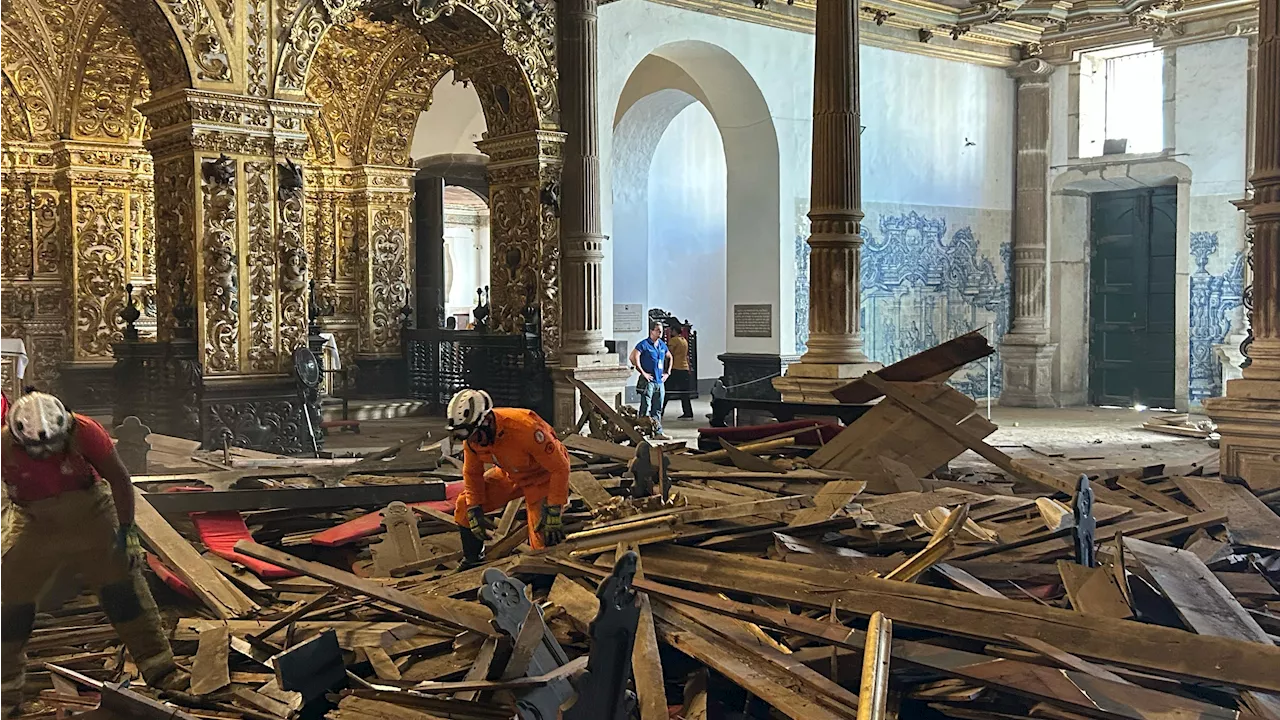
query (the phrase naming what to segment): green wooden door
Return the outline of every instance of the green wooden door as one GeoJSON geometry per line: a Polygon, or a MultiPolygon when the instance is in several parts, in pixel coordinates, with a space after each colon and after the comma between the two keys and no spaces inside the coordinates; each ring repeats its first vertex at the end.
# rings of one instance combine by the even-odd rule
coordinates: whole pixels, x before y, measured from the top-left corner
{"type": "Polygon", "coordinates": [[[1093,404],[1127,406],[1138,403],[1153,407],[1174,408],[1176,187],[1160,188],[1094,194],[1091,201],[1090,394],[1093,404]]]}

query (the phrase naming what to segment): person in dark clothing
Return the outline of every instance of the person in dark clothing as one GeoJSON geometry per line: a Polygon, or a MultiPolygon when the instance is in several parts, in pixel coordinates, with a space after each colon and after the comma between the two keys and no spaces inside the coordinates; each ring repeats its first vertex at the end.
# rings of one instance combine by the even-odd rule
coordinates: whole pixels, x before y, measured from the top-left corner
{"type": "MultiPolygon", "coordinates": [[[[667,346],[672,357],[672,368],[670,377],[668,381],[668,391],[686,392],[695,390],[696,378],[693,378],[690,369],[688,340],[678,330],[668,330],[667,346]]],[[[686,395],[681,398],[682,413],[678,419],[693,419],[693,413],[690,395],[686,395]]]]}

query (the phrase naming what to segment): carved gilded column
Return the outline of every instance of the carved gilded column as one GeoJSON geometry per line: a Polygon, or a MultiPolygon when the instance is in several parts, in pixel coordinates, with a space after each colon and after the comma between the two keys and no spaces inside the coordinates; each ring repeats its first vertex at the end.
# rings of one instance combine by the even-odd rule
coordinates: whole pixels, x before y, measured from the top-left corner
{"type": "Polygon", "coordinates": [[[557,4],[558,58],[562,126],[565,133],[561,227],[564,258],[563,275],[563,331],[562,358],[567,363],[571,356],[594,356],[604,353],[602,317],[601,276],[604,237],[601,231],[597,74],[597,0],[562,0],[557,4]]]}
{"type": "Polygon", "coordinates": [[[1048,187],[1051,119],[1049,79],[1054,68],[1042,60],[1034,58],[1023,61],[1008,72],[1016,81],[1016,145],[1013,255],[1013,304],[1010,330],[1001,341],[1004,381],[1000,404],[1010,406],[1042,407],[1055,405],[1052,395],[1052,366],[1057,346],[1050,343],[1047,319],[1048,277],[1047,237],[1048,219],[1048,187]]]}
{"type": "MultiPolygon", "coordinates": [[[[403,395],[402,382],[403,378],[401,336],[403,310],[411,309],[409,233],[414,169],[365,165],[352,169],[354,214],[354,245],[349,251],[356,264],[357,284],[358,343],[356,385],[362,396],[394,397],[403,395]]],[[[340,265],[344,259],[336,258],[340,265]]]]}
{"type": "MultiPolygon", "coordinates": [[[[114,398],[112,345],[123,337],[119,313],[126,303],[126,284],[134,284],[134,301],[146,319],[155,317],[151,301],[154,275],[151,168],[150,157],[138,147],[122,143],[62,140],[52,143],[53,183],[66,203],[59,235],[58,284],[67,336],[60,346],[59,390],[67,402],[84,412],[110,411],[114,398]]],[[[145,330],[150,323],[138,323],[145,330]]]]}
{"type": "Polygon", "coordinates": [[[784,375],[773,382],[785,401],[835,402],[830,392],[880,365],[871,363],[862,350],[859,288],[861,202],[859,54],[858,8],[854,0],[823,0],[817,4],[815,24],[815,63],[809,247],[810,251],[809,335],[807,350],[798,363],[790,365],[784,375]]]}
{"type": "Polygon", "coordinates": [[[23,339],[29,360],[23,383],[56,390],[59,383],[62,362],[68,359],[69,295],[64,273],[69,254],[67,199],[54,180],[54,154],[46,144],[12,142],[5,144],[0,170],[0,271],[0,332],[6,338],[23,339]]]}
{"type": "Polygon", "coordinates": [[[1249,364],[1243,371],[1243,378],[1228,381],[1224,398],[1207,399],[1204,403],[1207,412],[1218,424],[1221,435],[1221,473],[1242,477],[1255,492],[1280,487],[1280,0],[1260,0],[1254,111],[1254,170],[1250,178],[1253,194],[1246,207],[1253,227],[1252,342],[1248,348],[1249,364]]]}
{"type": "Polygon", "coordinates": [[[489,158],[491,225],[491,327],[501,332],[515,333],[521,329],[524,309],[532,307],[540,313],[543,346],[550,362],[558,359],[562,343],[560,281],[561,273],[560,224],[561,201],[559,191],[564,133],[550,131],[532,131],[487,139],[476,144],[489,158]]]}
{"type": "Polygon", "coordinates": [[[240,446],[290,453],[310,446],[292,372],[291,352],[306,345],[307,299],[310,259],[305,236],[305,183],[298,163],[305,154],[307,139],[303,122],[316,113],[316,105],[187,89],[176,91],[139,106],[153,128],[145,145],[154,158],[156,195],[156,301],[160,339],[188,348],[193,359],[179,370],[192,383],[173,410],[198,425],[206,447],[220,447],[224,440],[240,446]]]}

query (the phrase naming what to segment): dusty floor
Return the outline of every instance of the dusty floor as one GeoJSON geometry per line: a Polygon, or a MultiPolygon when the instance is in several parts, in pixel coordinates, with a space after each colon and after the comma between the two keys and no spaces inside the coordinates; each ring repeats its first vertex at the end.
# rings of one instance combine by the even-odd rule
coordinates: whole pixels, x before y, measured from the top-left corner
{"type": "MultiPolygon", "coordinates": [[[[1014,457],[1063,458],[1087,467],[1123,467],[1165,463],[1189,463],[1214,453],[1206,441],[1165,435],[1142,429],[1141,424],[1154,412],[1090,407],[1035,409],[1027,408],[1004,408],[992,407],[992,421],[1000,427],[986,441],[1014,457]]],[[[361,422],[361,433],[335,432],[327,439],[326,449],[334,452],[373,451],[401,442],[417,434],[443,430],[443,418],[410,417],[391,420],[369,420],[361,422]]],[[[705,426],[710,407],[708,399],[693,402],[694,420],[679,420],[680,407],[677,402],[668,406],[664,426],[667,434],[695,446],[698,428],[705,426]]],[[[969,451],[952,464],[957,467],[989,467],[982,458],[969,451]]],[[[1205,419],[1192,415],[1191,422],[1205,419]]],[[[980,406],[979,412],[985,415],[985,406],[980,406]]]]}

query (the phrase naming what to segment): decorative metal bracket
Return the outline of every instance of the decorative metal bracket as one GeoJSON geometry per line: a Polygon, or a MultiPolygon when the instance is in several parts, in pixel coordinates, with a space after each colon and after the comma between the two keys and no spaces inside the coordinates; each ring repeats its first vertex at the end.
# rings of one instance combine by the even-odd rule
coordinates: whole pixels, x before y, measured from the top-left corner
{"type": "Polygon", "coordinates": [[[1095,544],[1096,520],[1092,512],[1093,508],[1094,494],[1087,475],[1082,474],[1077,483],[1076,493],[1073,502],[1073,513],[1074,521],[1073,534],[1076,562],[1081,565],[1091,568],[1095,566],[1095,544]]]}
{"type": "MultiPolygon", "coordinates": [[[[568,663],[568,658],[550,630],[545,627],[541,610],[533,606],[525,592],[525,584],[507,575],[497,568],[488,568],[483,575],[483,583],[479,594],[481,602],[493,612],[497,627],[514,640],[520,636],[523,624],[527,621],[542,624],[542,641],[535,650],[526,669],[529,676],[544,675],[568,663]]],[[[574,691],[567,678],[561,678],[522,694],[517,700],[517,712],[521,720],[557,720],[560,707],[574,696],[574,691]]]]}

